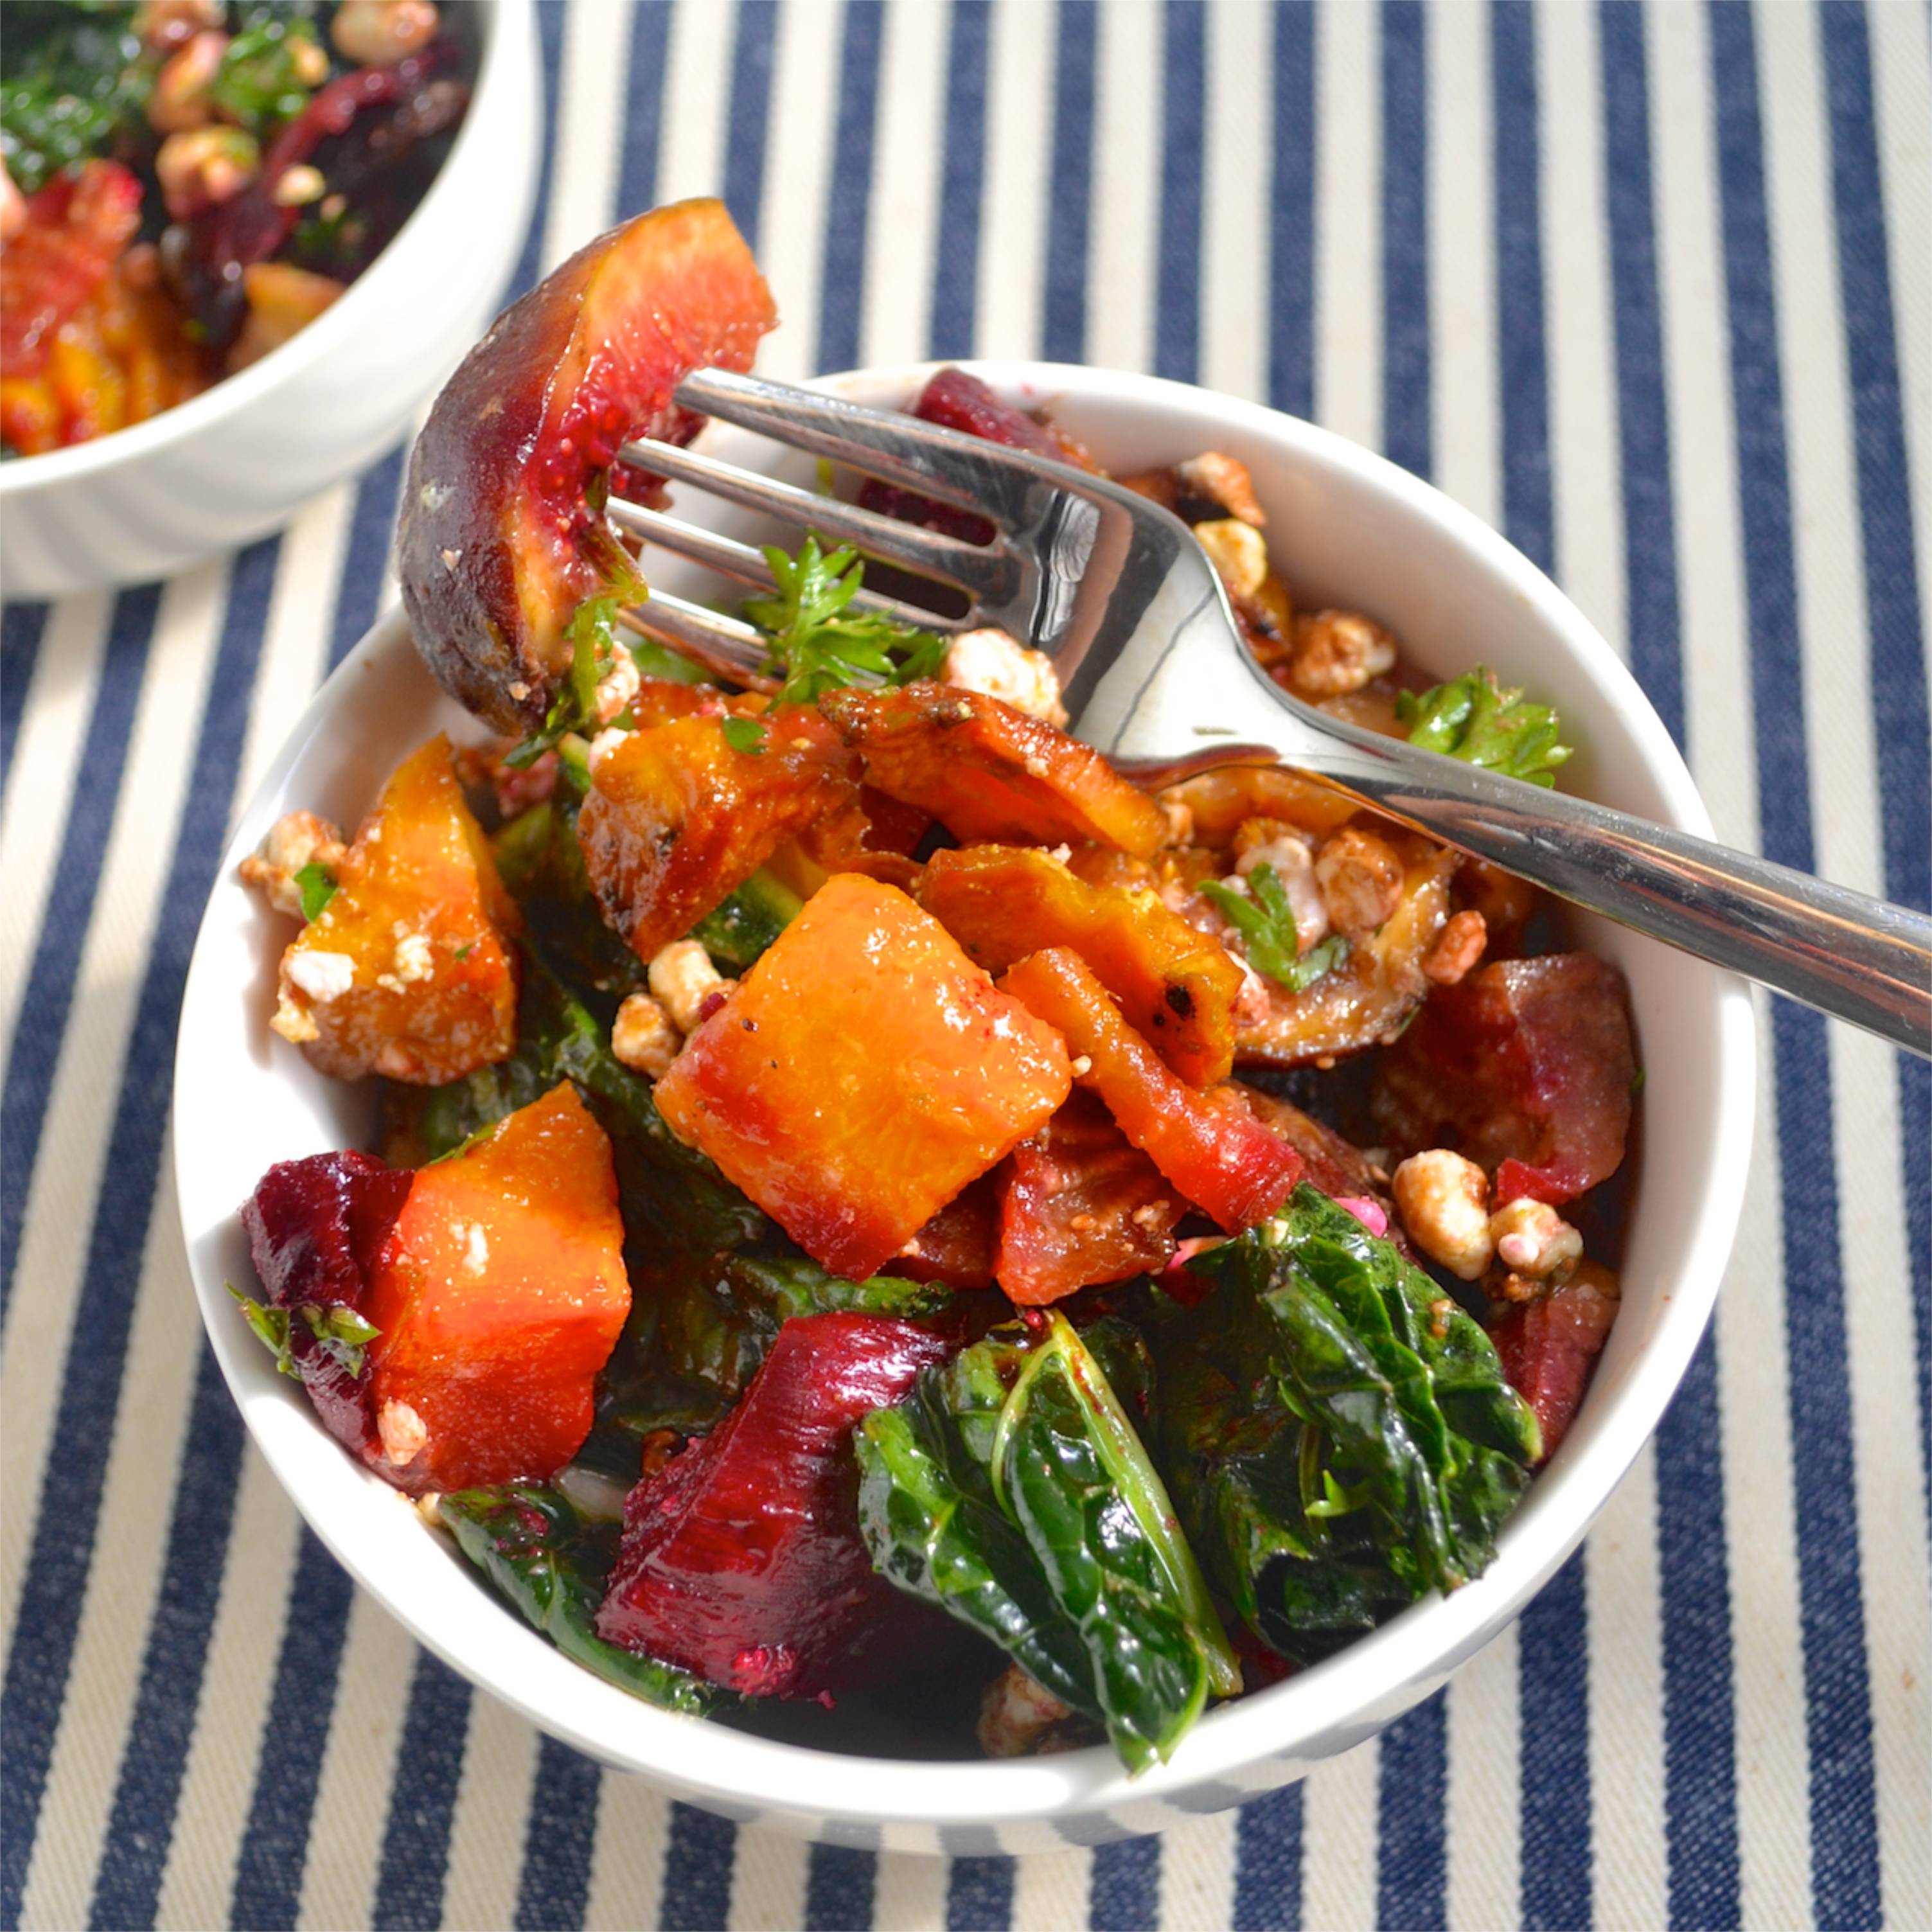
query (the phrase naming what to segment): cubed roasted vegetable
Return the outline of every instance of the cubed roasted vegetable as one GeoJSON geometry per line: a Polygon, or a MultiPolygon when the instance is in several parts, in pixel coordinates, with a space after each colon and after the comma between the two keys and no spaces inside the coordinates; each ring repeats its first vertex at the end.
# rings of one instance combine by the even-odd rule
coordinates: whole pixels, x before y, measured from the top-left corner
{"type": "Polygon", "coordinates": [[[1146,1155],[1129,1142],[1100,1099],[1083,1090],[1076,1092],[1041,1133],[1016,1148],[1005,1167],[995,1276],[1008,1298],[1021,1306],[1047,1304],[1084,1287],[1162,1269],[1174,1251],[1173,1231],[1184,1208],[1177,1191],[1146,1155]]]}
{"type": "Polygon", "coordinates": [[[1225,1088],[1198,1094],[1176,1077],[1126,1022],[1096,977],[1075,952],[1055,947],[1034,954],[1010,970],[1000,986],[1063,1035],[1078,1066],[1080,1082],[1098,1094],[1130,1142],[1144,1152],[1185,1199],[1231,1231],[1244,1228],[1276,1210],[1301,1173],[1301,1159],[1286,1142],[1252,1118],[1238,1095],[1225,1088]]]}
{"type": "Polygon", "coordinates": [[[574,1455],[592,1425],[593,1384],[622,1330],[631,1298],[621,1254],[623,1233],[610,1142],[568,1082],[506,1118],[475,1144],[418,1172],[370,1287],[363,1312],[382,1333],[371,1347],[372,1391],[385,1475],[410,1490],[479,1488],[552,1474],[574,1455]]]}
{"type": "Polygon", "coordinates": [[[903,1661],[936,1627],[874,1572],[857,1524],[852,1429],[862,1416],[904,1396],[920,1371],[950,1352],[946,1341],[903,1322],[832,1312],[787,1322],[740,1404],[711,1435],[698,1439],[632,1492],[626,1507],[623,1540],[596,1627],[601,1639],[677,1664],[715,1684],[756,1696],[821,1697],[877,1676],[895,1656],[903,1661]]]}
{"type": "Polygon", "coordinates": [[[1625,985],[1618,969],[1588,953],[1568,953],[1497,962],[1435,993],[1378,1069],[1374,1098],[1377,1126],[1400,1152],[1449,1144],[1494,1172],[1493,1198],[1498,1205],[1524,1196],[1558,1204],[1596,1185],[1622,1164],[1630,1123],[1636,1066],[1625,985]]]}
{"type": "Polygon", "coordinates": [[[1510,1306],[1489,1332],[1508,1381],[1532,1408],[1541,1428],[1541,1461],[1555,1453],[1574,1418],[1619,1310],[1618,1282],[1610,1272],[1586,1262],[1571,1278],[1550,1293],[1510,1306]]]}
{"type": "Polygon", "coordinates": [[[410,1084],[442,1084],[505,1058],[514,1049],[518,962],[508,939],[520,923],[516,907],[502,887],[488,842],[465,803],[452,770],[448,741],[438,736],[398,766],[343,861],[326,902],[283,956],[275,1030],[298,1043],[322,1072],[349,1080],[375,1073],[410,1084]]]}
{"type": "Polygon", "coordinates": [[[1078,952],[1118,1004],[1124,1014],[1174,1071],[1198,1088],[1226,1078],[1233,1063],[1234,1012],[1244,976],[1223,946],[1171,911],[1154,892],[1088,884],[1049,853],[1028,847],[976,846],[935,853],[926,868],[920,889],[920,903],[958,939],[975,962],[995,975],[1043,946],[1065,946],[1078,952]]]}
{"type": "Polygon", "coordinates": [[[830,880],[688,1042],[654,1090],[658,1108],[676,1133],[704,1151],[815,1258],[836,1274],[862,1280],[896,1255],[938,1210],[1045,1122],[1070,1089],[1066,1053],[1057,1033],[995,987],[940,925],[898,890],[854,874],[830,880]]]}
{"type": "Polygon", "coordinates": [[[646,962],[664,945],[682,936],[758,869],[779,843],[857,794],[855,763],[824,721],[808,710],[789,710],[761,721],[694,716],[628,735],[595,762],[590,790],[578,816],[578,834],[591,885],[607,920],[646,962]]]}
{"type": "Polygon", "coordinates": [[[896,688],[842,690],[825,694],[820,708],[864,754],[868,779],[879,790],[932,814],[959,839],[1049,844],[1095,840],[1144,857],[1159,848],[1164,830],[1160,814],[1150,798],[1112,769],[1100,754],[1046,724],[983,694],[921,680],[896,688]]]}

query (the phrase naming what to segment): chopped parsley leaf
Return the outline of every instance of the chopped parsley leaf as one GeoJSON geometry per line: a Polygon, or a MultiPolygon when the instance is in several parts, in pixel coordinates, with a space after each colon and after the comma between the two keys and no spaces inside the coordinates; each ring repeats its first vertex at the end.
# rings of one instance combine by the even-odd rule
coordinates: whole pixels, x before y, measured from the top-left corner
{"type": "Polygon", "coordinates": [[[1558,742],[1560,724],[1552,708],[1526,700],[1520,688],[1502,688],[1490,668],[1479,664],[1471,673],[1420,694],[1402,693],[1397,697],[1397,716],[1414,745],[1546,788],[1554,788],[1554,770],[1572,756],[1572,748],[1558,742]]]}

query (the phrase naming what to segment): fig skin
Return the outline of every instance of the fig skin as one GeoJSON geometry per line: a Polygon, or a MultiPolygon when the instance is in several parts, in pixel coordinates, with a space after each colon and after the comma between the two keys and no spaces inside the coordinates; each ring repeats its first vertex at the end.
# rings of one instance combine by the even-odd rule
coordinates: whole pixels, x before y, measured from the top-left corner
{"type": "Polygon", "coordinates": [[[439,682],[470,710],[500,730],[521,735],[541,725],[572,655],[566,626],[585,599],[640,586],[636,566],[601,515],[610,467],[623,442],[638,435],[688,441],[701,422],[671,400],[678,380],[700,366],[744,370],[777,313],[748,248],[719,200],[693,200],[652,210],[596,238],[501,315],[442,390],[411,454],[398,535],[398,580],[418,646],[439,682]]]}

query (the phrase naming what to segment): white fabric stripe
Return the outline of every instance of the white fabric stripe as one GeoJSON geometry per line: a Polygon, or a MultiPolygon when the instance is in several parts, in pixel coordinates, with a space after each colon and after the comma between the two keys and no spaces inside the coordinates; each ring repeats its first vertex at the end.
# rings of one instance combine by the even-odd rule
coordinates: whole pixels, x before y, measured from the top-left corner
{"type": "Polygon", "coordinates": [[[1500,434],[1492,158],[1493,152],[1488,12],[1478,0],[1438,0],[1430,12],[1427,105],[1430,128],[1428,179],[1432,424],[1436,482],[1448,494],[1493,525],[1500,523],[1500,434]]]}
{"type": "MultiPolygon", "coordinates": [[[[1701,11],[1654,0],[1648,19],[1659,256],[1682,609],[1687,724],[1693,765],[1721,838],[1751,849],[1757,844],[1757,820],[1730,381],[1706,21],[1701,11]]],[[[1754,1154],[1738,1239],[1716,1314],[1736,1707],[1741,1904],[1744,1922],[1766,1927],[1802,1922],[1809,1912],[1809,1818],[1802,1779],[1771,1768],[1802,1766],[1807,1757],[1784,1338],[1775,1153],[1762,1134],[1754,1154]]],[[[1761,1008],[1760,1091],[1772,1092],[1768,1028],[1761,1008]]]]}
{"type": "Polygon", "coordinates": [[[974,342],[976,355],[1020,357],[1039,354],[1048,202],[1055,188],[1049,181],[1055,40],[1054,10],[1034,0],[995,0],[991,26],[974,342]]]}
{"type": "Polygon", "coordinates": [[[670,1802],[640,1779],[608,1770],[602,1774],[585,1918],[586,1932],[623,1932],[660,1922],[664,1859],[670,1816],[670,1802]]]}
{"type": "Polygon", "coordinates": [[[394,1779],[408,1769],[396,1762],[418,1648],[404,1628],[358,1588],[354,1595],[337,1672],[336,1693],[310,1824],[298,1922],[306,1932],[332,1932],[370,1922],[394,1779]]]}
{"type": "Polygon", "coordinates": [[[778,305],[780,326],[759,346],[758,370],[779,380],[800,380],[818,372],[816,362],[826,207],[838,104],[839,15],[826,0],[790,0],[779,14],[772,88],[772,107],[762,192],[758,260],[778,305]]]}
{"type": "Polygon", "coordinates": [[[55,1739],[22,1908],[22,1924],[51,1928],[84,1922],[122,1763],[163,1568],[170,1552],[169,1522],[202,1339],[184,1315],[194,1303],[172,1188],[158,1190],[129,1334],[124,1382],[86,1583],[80,1605],[62,1606],[77,1623],[69,1682],[87,1690],[64,1700],[55,1739]]]}
{"type": "Polygon", "coordinates": [[[1456,1932],[1481,1932],[1515,1922],[1520,1898],[1520,1814],[1514,1796],[1520,1789],[1520,1672],[1518,1632],[1512,1624],[1452,1680],[1448,1690],[1445,1800],[1446,1920],[1456,1932]]]}
{"type": "Polygon", "coordinates": [[[545,272],[610,224],[624,136],[624,100],[628,80],[631,38],[637,10],[626,0],[573,0],[566,17],[562,46],[556,126],[550,130],[555,158],[541,253],[545,272]]]}
{"type": "MultiPolygon", "coordinates": [[[[156,1923],[166,1926],[212,1926],[229,1923],[235,1873],[256,1780],[266,1715],[272,1700],[282,1642],[284,1618],[277,1611],[286,1598],[296,1557],[300,1519],[260,1454],[250,1443],[244,1450],[230,1547],[207,1652],[207,1670],[184,1771],[172,1837],[157,1906],[156,1923]]],[[[191,1286],[182,1269],[171,1288],[191,1298],[191,1286]]]]}
{"type": "MultiPolygon", "coordinates": [[[[657,187],[661,202],[722,192],[732,51],[737,9],[706,0],[684,0],[674,8],[670,24],[660,138],[657,187]]],[[[565,111],[560,100],[559,122],[565,111]]]]}
{"type": "Polygon", "coordinates": [[[913,1854],[889,1853],[879,1856],[875,1880],[873,1923],[874,1932],[923,1932],[944,1926],[950,1865],[945,1859],[913,1854]]]}
{"type": "MultiPolygon", "coordinates": [[[[1789,438],[1807,729],[1820,871],[1867,891],[1882,891],[1880,815],[1858,499],[1817,14],[1805,8],[1760,38],[1768,195],[1789,438]]],[[[1830,1029],[1862,1594],[1866,1625],[1882,1894],[1888,1924],[1932,1923],[1928,1858],[1932,1745],[1926,1699],[1907,1685],[1932,1655],[1924,1493],[1918,1456],[1899,1451],[1918,1434],[1913,1315],[1898,1180],[1899,1136],[1894,1055],[1877,1042],[1838,1027],[1830,1029]]]]}
{"type": "Polygon", "coordinates": [[[738,1834],[727,1924],[730,1932],[791,1932],[804,1924],[806,1892],[810,1850],[808,1843],[776,1832],[742,1828],[738,1834]]]}
{"type": "Polygon", "coordinates": [[[1087,1924],[1093,1855],[1088,1850],[1034,1853],[1016,1860],[1010,1920],[1012,1932],[1064,1932],[1087,1924]]]}
{"type": "Polygon", "coordinates": [[[1316,20],[1317,146],[1316,172],[1315,410],[1322,425],[1378,449],[1382,442],[1382,284],[1381,251],[1381,104],[1378,14],[1375,8],[1344,0],[1323,0],[1316,20]]]}
{"type": "Polygon", "coordinates": [[[1668,1922],[1668,1874],[1664,1812],[1664,1698],[1654,1450],[1647,1447],[1609,1503],[1586,1543],[1593,1880],[1595,1922],[1606,1932],[1643,1932],[1668,1922]]]}
{"type": "Polygon", "coordinates": [[[1085,361],[1092,365],[1142,370],[1152,368],[1156,245],[1159,218],[1162,77],[1163,72],[1161,13],[1144,0],[1118,0],[1098,14],[1094,106],[1094,128],[1087,289],[1085,361]]]}
{"type": "Polygon", "coordinates": [[[1239,1814],[1231,1810],[1178,1823],[1163,1834],[1161,1845],[1157,1922],[1166,1932],[1222,1932],[1232,1922],[1239,1814]]]}
{"type": "Polygon", "coordinates": [[[0,820],[0,1052],[10,1057],[18,1011],[40,936],[83,755],[85,736],[97,698],[112,602],[108,594],[97,592],[65,600],[50,610],[44,622],[37,668],[18,726],[4,818],[0,820]]]}
{"type": "MultiPolygon", "coordinates": [[[[1922,610],[1932,605],[1932,28],[1924,8],[1893,2],[1868,7],[1876,138],[1888,248],[1894,325],[1897,336],[1906,446],[1910,471],[1922,610]]],[[[1928,626],[1927,647],[1932,651],[1932,626],[1928,626]]]]}
{"type": "Polygon", "coordinates": [[[0,1513],[0,1643],[10,1644],[46,1468],[55,1448],[52,1436],[90,1228],[130,1028],[152,940],[187,776],[187,755],[202,706],[221,609],[224,571],[211,565],[176,580],[162,597],[98,896],[98,908],[82,952],[72,1012],[57,1061],[31,1188],[26,1200],[0,1376],[0,1442],[4,1442],[10,1495],[19,1502],[0,1513]]]}
{"type": "MultiPolygon", "coordinates": [[[[526,1719],[487,1695],[472,1697],[463,1767],[452,1825],[442,1924],[452,1932],[488,1932],[512,1924],[518,1904],[532,1784],[538,1764],[539,1735],[526,1719]]],[[[399,1766],[399,1785],[406,1777],[406,1768],[399,1766]]]]}
{"type": "Polygon", "coordinates": [[[1267,398],[1268,329],[1262,239],[1270,231],[1269,181],[1272,142],[1264,136],[1272,122],[1271,64],[1262,56],[1269,44],[1270,20],[1262,0],[1223,0],[1207,14],[1205,131],[1203,172],[1199,382],[1208,387],[1260,402],[1267,398]]]}
{"type": "Polygon", "coordinates": [[[1537,17],[1537,61],[1542,164],[1541,223],[1549,348],[1549,388],[1557,577],[1568,592],[1620,654],[1627,656],[1624,566],[1610,302],[1597,11],[1575,4],[1544,7],[1537,17]]]}
{"type": "MultiPolygon", "coordinates": [[[[1374,1738],[1318,1768],[1304,1784],[1303,1868],[1300,1923],[1312,1932],[1366,1932],[1378,1925],[1379,1744],[1374,1738]]],[[[1511,1804],[1514,1796],[1504,1795],[1498,1802],[1511,1804]]]]}
{"type": "Polygon", "coordinates": [[[945,107],[948,11],[922,0],[891,0],[882,27],[860,340],[862,364],[890,364],[923,358],[928,345],[945,107]]]}

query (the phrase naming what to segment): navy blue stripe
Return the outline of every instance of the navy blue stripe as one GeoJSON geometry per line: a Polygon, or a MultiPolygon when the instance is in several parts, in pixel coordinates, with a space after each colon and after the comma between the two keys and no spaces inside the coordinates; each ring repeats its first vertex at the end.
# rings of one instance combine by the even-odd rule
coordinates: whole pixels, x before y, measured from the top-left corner
{"type": "Polygon", "coordinates": [[[1314,201],[1316,105],[1314,80],[1316,10],[1302,0],[1277,0],[1273,11],[1270,223],[1268,238],[1269,292],[1268,400],[1274,407],[1306,418],[1313,412],[1313,321],[1316,268],[1314,201]]]}
{"type": "Polygon", "coordinates": [[[808,1869],[804,1932],[867,1932],[873,1921],[878,1860],[874,1852],[820,1844],[812,1847],[808,1869]]]}
{"type": "Polygon", "coordinates": [[[296,1923],[310,1841],[310,1825],[337,1691],[338,1666],[354,1593],[351,1580],[306,1526],[303,1527],[249,1810],[238,1855],[232,1904],[232,1924],[248,1932],[288,1932],[296,1923]]]}
{"type": "Polygon", "coordinates": [[[1191,0],[1167,0],[1163,31],[1163,97],[1155,317],[1154,374],[1172,380],[1192,382],[1198,376],[1202,288],[1202,232],[1206,74],[1206,10],[1191,0]]]}
{"type": "Polygon", "coordinates": [[[974,352],[979,266],[992,14],[988,0],[953,0],[946,69],[947,100],[937,223],[929,352],[935,360],[967,357],[974,352]]]}
{"type": "Polygon", "coordinates": [[[0,794],[3,794],[10,772],[18,730],[26,705],[49,611],[46,603],[10,602],[0,607],[0,794]]]}
{"type": "Polygon", "coordinates": [[[1427,57],[1426,15],[1419,0],[1384,0],[1382,13],[1383,363],[1383,449],[1391,459],[1425,478],[1432,472],[1430,291],[1427,212],[1427,57]]]}
{"type": "Polygon", "coordinates": [[[1640,8],[1603,0],[1598,9],[1603,74],[1606,180],[1621,453],[1628,655],[1631,669],[1680,747],[1686,742],[1676,545],[1660,295],[1656,258],[1644,14],[1640,8]]]}
{"type": "Polygon", "coordinates": [[[1526,0],[1496,0],[1491,15],[1494,188],[1501,406],[1504,457],[1503,492],[1505,530],[1510,540],[1547,572],[1553,563],[1547,364],[1539,170],[1540,109],[1536,87],[1534,14],[1526,0]]]}
{"type": "Polygon", "coordinates": [[[1047,360],[1076,362],[1084,360],[1087,322],[1087,280],[1090,224],[1095,86],[1100,14],[1089,0],[1061,0],[1056,16],[1052,137],[1049,178],[1042,186],[1047,206],[1046,258],[1043,267],[1042,354],[1047,360]]]}
{"type": "Polygon", "coordinates": [[[1405,1928],[1405,1932],[1431,1932],[1447,1923],[1446,1820],[1447,1752],[1446,1702],[1438,1692],[1382,1733],[1379,1757],[1378,1922],[1383,1927],[1405,1928]]]}
{"type": "Polygon", "coordinates": [[[43,1126],[118,801],[158,603],[159,586],[150,586],[122,593],[113,608],[95,700],[86,731],[85,782],[76,782],[0,1090],[0,1320],[6,1314],[43,1126]]]}
{"type": "Polygon", "coordinates": [[[631,43],[627,82],[620,110],[622,137],[614,214],[624,220],[652,208],[658,199],[658,159],[672,8],[668,4],[649,4],[631,9],[631,43]]]}
{"type": "Polygon", "coordinates": [[[776,51],[776,0],[740,0],[733,55],[724,179],[724,198],[736,224],[754,252],[758,248],[768,134],[768,114],[776,51]]]}
{"type": "Polygon", "coordinates": [[[1724,1511],[1724,1467],[1714,1334],[1707,1332],[1660,1426],[1657,1439],[1657,1523],[1664,1697],[1665,1798],[1670,1924],[1676,1932],[1729,1932],[1741,1923],[1731,1600],[1724,1511]]]}
{"type": "Polygon", "coordinates": [[[679,1802],[671,1808],[664,1868],[660,1922],[670,1932],[723,1932],[728,1918],[737,1828],[730,1822],[679,1802]]]}
{"type": "Polygon", "coordinates": [[[1590,1924],[1592,1908],[1591,1799],[1587,1669],[1588,1650],[1584,1557],[1579,1551],[1526,1609],[1520,1622],[1520,1657],[1522,1917],[1525,1932],[1569,1932],[1590,1924]]]}
{"type": "Polygon", "coordinates": [[[1100,1846],[1094,1850],[1090,1869],[1088,1921],[1094,1932],[1154,1932],[1158,1923],[1161,1840],[1156,1836],[1142,1836],[1100,1846]]]}
{"type": "Polygon", "coordinates": [[[1010,1857],[995,1856],[957,1856],[950,1862],[946,1912],[946,1932],[1005,1932],[1010,1922],[1014,1888],[1014,1862],[1010,1857]]]}
{"type": "Polygon", "coordinates": [[[398,1749],[390,1804],[377,1873],[372,1924],[383,1932],[434,1932],[442,1920],[450,1834],[465,1753],[472,1692],[468,1684],[428,1652],[418,1650],[398,1749]]]}
{"type": "Polygon", "coordinates": [[[199,1348],[196,1377],[166,1544],[166,1557],[93,1895],[89,1922],[98,1928],[123,1928],[153,1924],[178,1806],[180,1784],[194,1734],[208,1648],[228,1552],[242,1442],[241,1417],[206,1342],[199,1348]]]}
{"type": "MultiPolygon", "coordinates": [[[[1848,0],[1826,0],[1820,13],[1832,148],[1835,224],[1854,427],[1886,893],[1896,902],[1932,909],[1932,722],[1929,716],[1918,559],[1916,554],[1871,82],[1871,56],[1864,10],[1848,0]]],[[[1925,1130],[1927,1066],[1900,1054],[1901,1112],[1909,1118],[1903,1186],[1908,1218],[1920,1406],[1922,1477],[1932,1504],[1932,1192],[1924,1184],[1932,1162],[1925,1130]]]]}
{"type": "Polygon", "coordinates": [[[1241,1807],[1238,1827],[1233,1932],[1300,1932],[1302,1921],[1303,1791],[1297,1783],[1241,1807]]]}
{"type": "Polygon", "coordinates": [[[596,1762],[552,1738],[543,1737],[531,1786],[524,1858],[514,1922],[518,1932],[566,1932],[582,1924],[589,1895],[603,1774],[596,1762]]]}
{"type": "Polygon", "coordinates": [[[559,82],[566,8],[556,0],[544,0],[536,8],[539,33],[545,137],[541,143],[539,173],[530,224],[506,299],[517,299],[535,286],[541,269],[542,243],[554,170],[555,154],[560,144],[558,125],[559,82]]]}
{"type": "Polygon", "coordinates": [[[868,205],[875,138],[878,74],[884,19],[883,8],[868,0],[848,0],[842,28],[837,117],[826,206],[817,362],[820,372],[850,368],[859,363],[861,308],[867,253],[868,205]]]}
{"type": "MultiPolygon", "coordinates": [[[[1840,1928],[1876,1924],[1880,1895],[1867,1658],[1858,1572],[1836,1173],[1831,1153],[1832,1096],[1824,1022],[1810,1012],[1776,1000],[1772,1012],[1790,1406],[1810,1782],[1814,1911],[1820,1922],[1840,1928]]],[[[1752,18],[1748,9],[1717,5],[1708,11],[1731,356],[1762,838],[1767,856],[1810,871],[1814,858],[1792,544],[1793,533],[1752,18]]]]}
{"type": "MultiPolygon", "coordinates": [[[[173,1042],[189,954],[219,858],[240,758],[279,541],[272,538],[238,555],[149,963],[139,995],[103,1170],[111,1178],[96,1201],[51,1442],[58,1446],[44,1480],[3,1694],[7,1723],[0,1730],[0,1808],[8,1820],[0,1846],[0,1922],[16,1923],[92,1560],[141,1262],[148,1232],[166,1115],[173,1042]]],[[[139,591],[123,597],[123,608],[152,596],[139,591]]]]}

